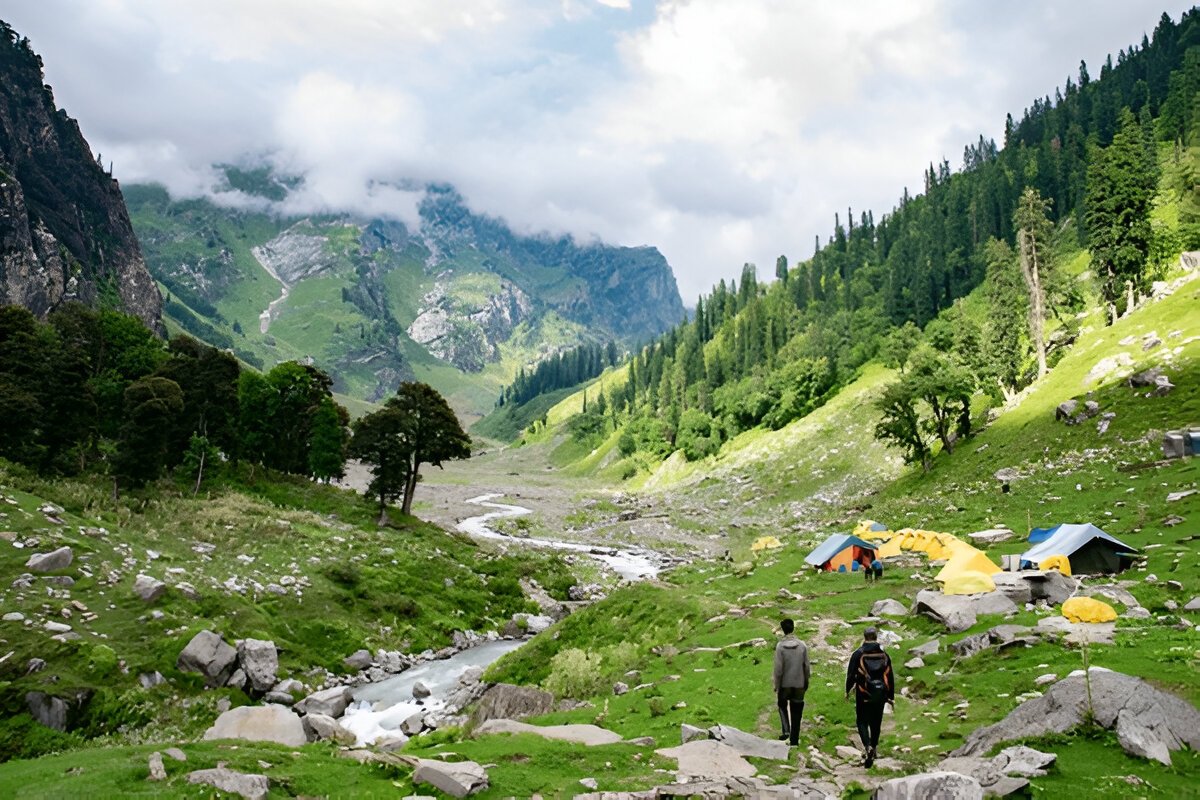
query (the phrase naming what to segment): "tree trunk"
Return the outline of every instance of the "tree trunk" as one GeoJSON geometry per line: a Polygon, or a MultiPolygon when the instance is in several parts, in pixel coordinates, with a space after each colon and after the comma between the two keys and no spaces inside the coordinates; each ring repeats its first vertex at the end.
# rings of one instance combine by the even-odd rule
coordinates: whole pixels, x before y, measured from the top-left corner
{"type": "Polygon", "coordinates": [[[1048,372],[1044,337],[1045,315],[1045,300],[1040,281],[1040,266],[1038,262],[1036,242],[1028,231],[1022,230],[1018,232],[1019,261],[1023,277],[1027,286],[1030,304],[1029,324],[1031,337],[1037,358],[1038,366],[1037,378],[1042,378],[1048,372]]]}
{"type": "Polygon", "coordinates": [[[201,452],[199,467],[197,476],[193,492],[193,497],[197,496],[202,480],[206,454],[206,450],[201,452]]]}
{"type": "Polygon", "coordinates": [[[1127,303],[1125,312],[1123,316],[1127,317],[1132,313],[1135,307],[1135,298],[1134,285],[1131,280],[1126,280],[1126,293],[1127,303]]]}
{"type": "Polygon", "coordinates": [[[406,515],[411,515],[411,507],[418,477],[419,462],[413,463],[413,465],[406,483],[402,507],[402,513],[406,515]]]}

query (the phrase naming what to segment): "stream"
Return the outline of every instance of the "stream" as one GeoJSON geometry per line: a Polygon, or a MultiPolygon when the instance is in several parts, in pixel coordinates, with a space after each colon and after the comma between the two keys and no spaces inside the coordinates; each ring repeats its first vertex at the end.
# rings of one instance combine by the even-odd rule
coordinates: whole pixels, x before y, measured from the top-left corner
{"type": "MultiPolygon", "coordinates": [[[[356,737],[359,744],[369,744],[385,736],[403,737],[398,727],[408,718],[419,712],[426,713],[444,708],[446,699],[462,674],[471,667],[486,666],[524,644],[524,640],[498,640],[464,650],[447,659],[425,662],[387,679],[358,687],[353,694],[353,702],[339,722],[356,737]],[[432,694],[419,703],[412,697],[412,688],[419,681],[425,684],[432,694]]],[[[584,554],[604,564],[627,581],[657,577],[666,560],[654,551],[632,547],[619,549],[554,540],[507,536],[490,527],[489,522],[499,519],[522,516],[533,512],[526,507],[493,502],[503,494],[493,493],[467,499],[467,503],[494,510],[462,521],[457,525],[458,530],[477,537],[507,541],[516,544],[562,550],[584,554]]]]}
{"type": "Polygon", "coordinates": [[[261,313],[259,317],[260,325],[260,333],[264,335],[268,333],[270,323],[274,317],[276,306],[286,300],[289,295],[289,287],[280,277],[274,269],[255,253],[255,257],[258,262],[281,286],[281,293],[278,298],[270,302],[266,310],[261,313]]]}

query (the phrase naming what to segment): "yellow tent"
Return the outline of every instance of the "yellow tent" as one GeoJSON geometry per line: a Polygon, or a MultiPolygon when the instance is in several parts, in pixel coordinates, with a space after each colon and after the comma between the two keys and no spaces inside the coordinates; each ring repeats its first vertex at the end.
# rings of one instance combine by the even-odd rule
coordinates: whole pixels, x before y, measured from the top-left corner
{"type": "Polygon", "coordinates": [[[978,572],[988,575],[994,575],[1002,570],[980,551],[970,548],[970,550],[964,550],[954,553],[949,561],[935,577],[937,581],[944,583],[966,572],[978,572]]]}
{"type": "Polygon", "coordinates": [[[894,536],[882,544],[876,552],[878,558],[882,559],[901,555],[900,536],[894,536]]]}
{"type": "Polygon", "coordinates": [[[995,590],[995,583],[989,575],[978,571],[967,570],[945,581],[942,593],[949,595],[973,594],[990,592],[995,590]]]}
{"type": "Polygon", "coordinates": [[[756,552],[768,549],[776,549],[784,546],[776,536],[764,536],[756,540],[751,546],[751,550],[756,552]]]}
{"type": "Polygon", "coordinates": [[[1065,555],[1058,554],[1050,556],[1038,563],[1038,568],[1043,571],[1052,569],[1056,569],[1064,575],[1069,576],[1072,574],[1069,560],[1065,555]]]}
{"type": "Polygon", "coordinates": [[[1079,622],[1098,623],[1115,621],[1117,617],[1115,610],[1108,604],[1090,597],[1073,597],[1064,602],[1062,608],[1063,615],[1071,622],[1079,622]]]}

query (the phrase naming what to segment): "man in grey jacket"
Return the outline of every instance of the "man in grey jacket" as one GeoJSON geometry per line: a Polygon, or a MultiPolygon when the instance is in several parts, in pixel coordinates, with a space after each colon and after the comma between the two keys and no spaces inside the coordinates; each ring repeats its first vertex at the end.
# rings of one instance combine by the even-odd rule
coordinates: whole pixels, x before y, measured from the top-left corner
{"type": "Polygon", "coordinates": [[[780,625],[784,636],[778,643],[775,652],[773,676],[782,730],[781,740],[788,740],[790,745],[797,745],[804,704],[804,698],[810,679],[810,665],[806,645],[794,635],[794,621],[785,618],[780,625]]]}

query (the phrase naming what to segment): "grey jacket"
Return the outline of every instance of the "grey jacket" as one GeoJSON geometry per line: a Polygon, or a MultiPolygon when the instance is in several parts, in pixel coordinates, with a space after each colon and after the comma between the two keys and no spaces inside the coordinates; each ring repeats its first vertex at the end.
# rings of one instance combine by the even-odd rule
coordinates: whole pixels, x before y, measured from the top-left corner
{"type": "Polygon", "coordinates": [[[774,688],[777,693],[782,688],[797,688],[806,691],[810,680],[810,665],[806,645],[794,635],[787,635],[777,644],[774,661],[774,688]]]}

